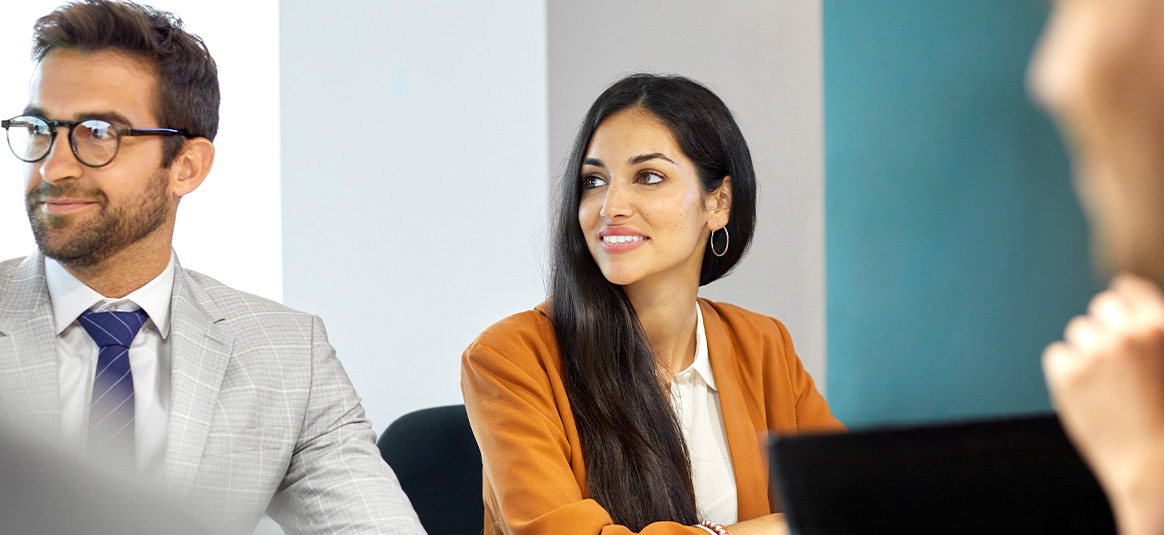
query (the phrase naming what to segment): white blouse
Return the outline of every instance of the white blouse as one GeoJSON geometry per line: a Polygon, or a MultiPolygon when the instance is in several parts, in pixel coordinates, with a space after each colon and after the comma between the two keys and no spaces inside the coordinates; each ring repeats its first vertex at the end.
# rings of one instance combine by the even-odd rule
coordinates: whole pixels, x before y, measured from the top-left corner
{"type": "Polygon", "coordinates": [[[738,519],[737,491],[732,462],[728,449],[721,407],[714,376],[711,369],[702,312],[696,304],[697,317],[695,358],[690,367],[675,375],[671,382],[671,402],[688,447],[698,515],[700,520],[709,520],[725,525],[736,523],[738,519]]]}

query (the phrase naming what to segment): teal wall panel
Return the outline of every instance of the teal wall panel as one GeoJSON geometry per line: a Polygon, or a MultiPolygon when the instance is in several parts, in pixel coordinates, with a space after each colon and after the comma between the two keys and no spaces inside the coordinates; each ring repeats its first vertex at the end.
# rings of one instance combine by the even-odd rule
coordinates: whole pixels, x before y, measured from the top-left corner
{"type": "Polygon", "coordinates": [[[1097,286],[1087,259],[1086,226],[1069,182],[1069,164],[1052,125],[1024,93],[1024,72],[1047,12],[1047,3],[1022,0],[823,0],[825,116],[828,393],[834,412],[851,427],[1048,410],[1049,405],[1039,363],[1042,348],[1060,335],[1064,323],[1082,309],[1097,286]]]}

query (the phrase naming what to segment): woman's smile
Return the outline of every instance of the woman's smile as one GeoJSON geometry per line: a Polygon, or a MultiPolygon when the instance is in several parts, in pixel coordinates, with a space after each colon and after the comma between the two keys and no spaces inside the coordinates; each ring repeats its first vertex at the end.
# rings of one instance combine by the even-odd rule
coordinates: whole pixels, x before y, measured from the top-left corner
{"type": "Polygon", "coordinates": [[[621,254],[633,251],[646,244],[650,238],[635,230],[630,228],[620,227],[605,227],[600,230],[598,234],[601,241],[600,247],[603,252],[607,254],[621,254]]]}

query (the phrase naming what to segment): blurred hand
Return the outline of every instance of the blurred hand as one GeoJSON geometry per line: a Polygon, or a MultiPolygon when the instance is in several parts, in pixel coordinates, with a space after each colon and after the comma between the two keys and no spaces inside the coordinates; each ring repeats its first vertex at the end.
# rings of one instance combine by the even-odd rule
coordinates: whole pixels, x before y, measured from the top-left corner
{"type": "Polygon", "coordinates": [[[1042,355],[1047,384],[1064,426],[1083,456],[1091,466],[1110,499],[1122,533],[1164,533],[1164,296],[1156,285],[1146,280],[1127,274],[1116,276],[1108,290],[1092,298],[1087,315],[1074,318],[1066,328],[1064,341],[1051,344],[1042,355]]]}

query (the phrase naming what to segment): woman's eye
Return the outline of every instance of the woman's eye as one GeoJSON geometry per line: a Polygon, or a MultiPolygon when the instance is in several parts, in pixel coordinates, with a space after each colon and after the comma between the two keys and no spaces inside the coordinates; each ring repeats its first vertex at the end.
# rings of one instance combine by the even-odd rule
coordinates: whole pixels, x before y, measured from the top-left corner
{"type": "Polygon", "coordinates": [[[643,172],[639,177],[639,181],[644,184],[651,185],[660,183],[664,180],[661,174],[653,172],[643,172]]]}
{"type": "Polygon", "coordinates": [[[591,175],[583,178],[583,185],[584,189],[592,189],[606,185],[606,181],[600,177],[591,175]]]}

